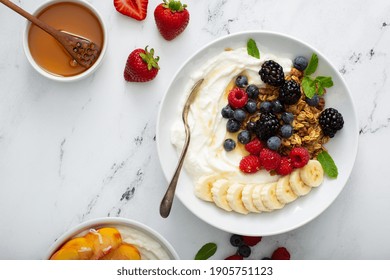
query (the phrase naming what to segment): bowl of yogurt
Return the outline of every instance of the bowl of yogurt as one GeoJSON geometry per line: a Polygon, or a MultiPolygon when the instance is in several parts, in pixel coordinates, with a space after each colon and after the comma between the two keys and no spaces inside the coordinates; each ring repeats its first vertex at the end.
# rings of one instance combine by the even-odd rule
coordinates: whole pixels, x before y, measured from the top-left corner
{"type": "Polygon", "coordinates": [[[153,229],[139,222],[125,218],[115,217],[99,218],[86,221],[71,229],[58,238],[55,242],[49,249],[44,258],[50,260],[175,260],[180,258],[173,247],[166,239],[153,229]]]}
{"type": "MultiPolygon", "coordinates": [[[[284,34],[264,31],[246,31],[221,37],[203,47],[184,62],[173,77],[161,103],[157,123],[156,141],[161,167],[168,181],[172,178],[185,139],[184,128],[181,115],[185,101],[195,83],[203,78],[203,82],[191,107],[188,119],[191,132],[191,140],[176,191],[177,198],[194,214],[207,223],[224,231],[249,236],[263,236],[279,234],[295,229],[314,219],[330,206],[341,192],[351,173],[357,153],[358,134],[359,130],[356,113],[351,94],[345,82],[337,69],[319,50],[300,40],[284,34]],[[326,97],[326,106],[337,108],[342,112],[347,125],[341,133],[326,145],[337,165],[339,172],[337,179],[325,178],[320,188],[313,189],[309,195],[301,197],[278,211],[262,211],[258,213],[249,210],[250,202],[260,195],[253,190],[272,190],[271,186],[277,184],[281,177],[262,170],[254,174],[245,174],[240,171],[238,165],[245,152],[239,144],[235,150],[227,152],[223,147],[224,139],[237,136],[227,133],[227,119],[221,116],[221,110],[227,103],[227,97],[233,81],[244,72],[249,82],[263,88],[263,83],[259,75],[259,70],[265,61],[275,61],[284,68],[285,75],[289,75],[294,57],[301,56],[309,58],[315,53],[319,59],[316,76],[332,76],[334,84],[326,97]],[[216,199],[220,193],[216,190],[223,190],[230,185],[232,190],[229,203],[233,201],[244,202],[245,208],[223,209],[223,199],[216,199]],[[249,39],[255,40],[259,49],[260,59],[249,55],[246,46],[249,39]],[[237,186],[249,186],[248,190],[252,190],[246,205],[244,199],[244,191],[237,186]],[[210,196],[210,186],[217,182],[214,192],[210,196]],[[268,187],[256,188],[261,185],[268,187]]],[[[255,205],[256,210],[260,210],[260,205],[255,205]]],[[[262,192],[261,197],[269,195],[262,192]]]]}

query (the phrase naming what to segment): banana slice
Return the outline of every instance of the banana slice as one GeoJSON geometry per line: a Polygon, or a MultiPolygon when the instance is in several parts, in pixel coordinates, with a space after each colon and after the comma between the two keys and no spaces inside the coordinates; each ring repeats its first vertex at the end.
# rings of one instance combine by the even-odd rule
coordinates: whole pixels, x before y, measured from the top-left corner
{"type": "Polygon", "coordinates": [[[248,184],[249,185],[245,185],[242,192],[242,201],[246,209],[247,209],[251,212],[261,213],[260,212],[255,206],[253,202],[252,196],[253,190],[255,186],[254,185],[248,184]]]}
{"type": "Polygon", "coordinates": [[[242,191],[244,186],[241,184],[235,183],[229,186],[227,193],[227,200],[228,202],[230,207],[236,212],[243,214],[248,214],[249,212],[247,208],[246,209],[242,201],[242,191]]]}
{"type": "Polygon", "coordinates": [[[273,210],[275,209],[279,209],[283,208],[285,204],[280,202],[277,198],[276,193],[277,182],[271,182],[273,183],[268,183],[264,185],[264,186],[261,190],[260,196],[263,203],[266,207],[273,210]]]}
{"type": "Polygon", "coordinates": [[[276,192],[276,196],[278,200],[282,203],[286,204],[291,202],[297,199],[297,195],[293,192],[292,188],[291,188],[289,180],[290,180],[290,175],[287,175],[280,178],[277,183],[276,192]]]}
{"type": "Polygon", "coordinates": [[[322,166],[319,161],[315,160],[309,160],[309,161],[304,167],[300,169],[300,176],[302,181],[307,185],[313,187],[318,187],[323,182],[324,176],[324,172],[322,166]]]}
{"type": "Polygon", "coordinates": [[[262,201],[261,196],[261,191],[264,186],[264,184],[258,184],[260,185],[255,185],[252,191],[252,198],[254,206],[260,211],[263,212],[269,212],[273,210],[268,208],[267,208],[262,201]]]}
{"type": "Polygon", "coordinates": [[[290,185],[294,193],[298,196],[303,196],[307,194],[311,191],[311,187],[306,185],[301,179],[300,174],[300,169],[296,169],[290,174],[289,183],[290,181],[290,185]]]}
{"type": "Polygon", "coordinates": [[[194,191],[196,196],[201,199],[207,201],[213,202],[212,193],[211,194],[211,189],[213,185],[219,178],[214,174],[210,175],[205,175],[200,177],[197,182],[196,182],[194,191]]]}
{"type": "Polygon", "coordinates": [[[227,192],[230,185],[228,180],[224,179],[218,179],[213,185],[211,189],[212,197],[213,200],[216,205],[221,208],[227,211],[232,211],[232,209],[229,204],[227,200],[227,192]]]}

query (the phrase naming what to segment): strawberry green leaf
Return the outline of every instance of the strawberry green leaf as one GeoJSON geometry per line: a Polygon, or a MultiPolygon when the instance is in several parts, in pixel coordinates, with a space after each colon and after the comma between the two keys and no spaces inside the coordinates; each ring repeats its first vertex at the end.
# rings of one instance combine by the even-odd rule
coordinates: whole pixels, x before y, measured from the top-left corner
{"type": "Polygon", "coordinates": [[[252,56],[259,59],[260,57],[260,53],[255,41],[253,39],[249,39],[247,43],[247,51],[248,55],[252,56]]]}
{"type": "Polygon", "coordinates": [[[304,75],[307,76],[308,76],[314,73],[316,70],[318,66],[318,56],[314,53],[313,53],[310,60],[308,65],[305,71],[304,70],[304,75]]]}
{"type": "Polygon", "coordinates": [[[310,78],[311,77],[305,76],[302,80],[302,81],[301,85],[304,93],[308,98],[312,98],[315,95],[316,91],[316,85],[315,81],[310,78]]]}
{"type": "Polygon", "coordinates": [[[338,169],[334,161],[327,151],[323,151],[317,155],[317,159],[321,164],[323,168],[326,175],[331,178],[337,178],[338,174],[338,169]]]}
{"type": "Polygon", "coordinates": [[[214,243],[206,243],[206,244],[202,246],[202,247],[197,253],[195,257],[195,260],[206,260],[215,254],[215,253],[217,249],[217,245],[214,243]]]}

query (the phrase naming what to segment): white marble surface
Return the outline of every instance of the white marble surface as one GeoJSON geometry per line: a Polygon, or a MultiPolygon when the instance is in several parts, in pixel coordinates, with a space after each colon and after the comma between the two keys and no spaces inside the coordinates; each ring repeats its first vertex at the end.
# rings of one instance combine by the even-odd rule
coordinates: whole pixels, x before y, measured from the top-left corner
{"type": "MultiPolygon", "coordinates": [[[[171,42],[166,41],[158,34],[152,14],[158,0],[149,0],[149,12],[145,21],[137,22],[116,12],[111,1],[89,0],[102,14],[109,31],[109,47],[104,63],[93,76],[72,84],[53,82],[39,75],[28,63],[22,49],[22,36],[25,20],[0,4],[0,259],[40,259],[55,239],[67,230],[83,221],[96,217],[117,216],[134,219],[153,227],[169,240],[183,259],[192,259],[197,250],[206,242],[216,242],[219,247],[214,259],[222,259],[234,251],[228,240],[230,234],[216,229],[196,218],[176,199],[170,218],[165,220],[159,216],[158,207],[167,183],[162,173],[156,152],[155,129],[158,107],[173,75],[183,61],[205,44],[220,36],[245,30],[266,30],[282,32],[299,38],[319,49],[341,72],[352,92],[358,113],[360,130],[358,156],[349,181],[337,200],[315,220],[296,230],[276,236],[264,237],[262,242],[254,248],[252,259],[267,256],[278,246],[286,246],[290,251],[293,259],[390,259],[390,186],[387,181],[390,133],[389,89],[390,84],[390,4],[387,0],[309,1],[300,0],[270,1],[240,0],[187,1],[191,15],[190,24],[183,34],[171,42]],[[154,47],[161,60],[161,71],[153,82],[142,84],[125,83],[122,75],[126,58],[132,49],[146,45],[154,47]]],[[[13,0],[28,11],[33,11],[43,0],[13,0]]]]}

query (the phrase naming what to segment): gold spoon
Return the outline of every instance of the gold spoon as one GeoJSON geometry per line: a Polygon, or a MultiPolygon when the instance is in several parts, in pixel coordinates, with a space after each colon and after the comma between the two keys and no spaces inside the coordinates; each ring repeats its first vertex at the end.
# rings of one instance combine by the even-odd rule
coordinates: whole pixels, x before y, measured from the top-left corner
{"type": "Polygon", "coordinates": [[[56,29],[35,17],[18,6],[8,0],[0,0],[0,2],[21,15],[56,39],[64,48],[71,57],[80,65],[86,68],[92,66],[99,56],[100,52],[100,47],[95,43],[83,37],[65,31],[61,31],[56,29]]]}
{"type": "Polygon", "coordinates": [[[175,172],[166,192],[161,202],[160,207],[160,215],[164,218],[168,217],[170,213],[179,176],[190,141],[190,129],[188,123],[188,115],[190,108],[190,106],[194,100],[199,89],[204,79],[200,79],[202,80],[197,81],[193,87],[190,94],[185,103],[182,114],[182,119],[184,124],[185,130],[185,140],[184,144],[175,172]]]}

